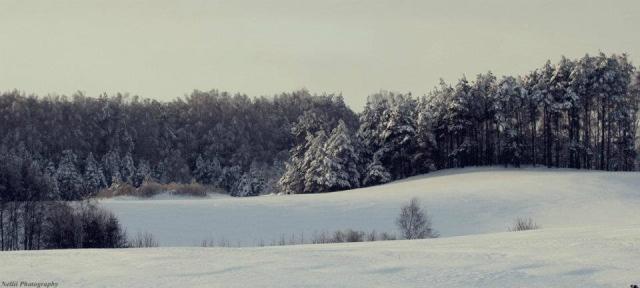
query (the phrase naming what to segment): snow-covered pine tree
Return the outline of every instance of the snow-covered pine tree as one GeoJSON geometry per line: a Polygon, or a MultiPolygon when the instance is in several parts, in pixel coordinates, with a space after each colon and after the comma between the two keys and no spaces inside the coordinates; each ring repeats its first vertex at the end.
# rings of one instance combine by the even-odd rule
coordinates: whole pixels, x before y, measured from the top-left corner
{"type": "Polygon", "coordinates": [[[499,82],[496,97],[496,107],[495,120],[502,134],[501,141],[502,153],[501,157],[502,161],[505,165],[510,164],[519,167],[521,162],[524,148],[524,136],[522,132],[524,125],[522,120],[524,111],[518,108],[525,106],[525,92],[518,80],[510,76],[506,76],[499,82]]]}
{"type": "Polygon", "coordinates": [[[49,190],[50,191],[47,199],[51,199],[56,200],[60,198],[60,192],[59,185],[57,179],[57,169],[55,165],[52,161],[49,161],[43,171],[43,176],[48,184],[49,190]]]}
{"type": "Polygon", "coordinates": [[[64,150],[62,153],[62,157],[58,165],[56,175],[58,182],[62,200],[76,200],[84,198],[84,188],[82,176],[78,170],[77,165],[77,157],[72,150],[64,150]]]}
{"type": "Polygon", "coordinates": [[[215,185],[218,185],[222,171],[221,166],[217,158],[209,159],[205,159],[202,155],[198,155],[198,157],[196,160],[196,164],[195,169],[193,173],[195,178],[199,183],[215,185]]]}
{"type": "Polygon", "coordinates": [[[475,101],[472,99],[471,86],[464,75],[455,86],[446,118],[448,119],[448,131],[452,134],[450,140],[455,148],[448,155],[456,166],[463,167],[470,164],[469,161],[473,153],[473,147],[477,144],[471,136],[471,129],[472,131],[475,109],[475,101]]]}
{"type": "Polygon", "coordinates": [[[435,157],[437,154],[437,144],[434,133],[434,124],[435,116],[429,106],[430,101],[426,97],[422,97],[419,102],[415,111],[416,127],[416,150],[412,158],[413,167],[417,173],[425,173],[436,170],[436,164],[435,157]]]}
{"type": "Polygon", "coordinates": [[[160,177],[165,181],[171,182],[186,183],[190,182],[192,178],[191,173],[189,166],[187,162],[183,156],[181,151],[177,149],[172,149],[167,156],[162,162],[163,166],[163,175],[160,177]]]}
{"type": "Polygon", "coordinates": [[[325,163],[326,153],[324,146],[327,140],[327,137],[324,131],[320,130],[316,134],[309,142],[309,147],[305,153],[302,163],[302,167],[304,172],[304,188],[303,193],[309,193],[326,192],[327,186],[325,175],[328,173],[325,163]]]}
{"type": "Polygon", "coordinates": [[[285,171],[278,182],[278,185],[282,191],[287,194],[306,193],[306,174],[309,168],[311,162],[306,159],[307,153],[316,134],[320,132],[324,133],[327,125],[327,120],[321,116],[313,112],[306,112],[298,118],[297,123],[292,127],[291,131],[295,139],[299,143],[289,150],[289,160],[285,164],[285,171]]]}
{"type": "Polygon", "coordinates": [[[372,160],[365,169],[365,173],[364,178],[362,182],[363,186],[369,186],[386,183],[392,180],[391,174],[387,170],[380,160],[383,156],[384,150],[380,149],[373,155],[372,160]]]}
{"type": "MultiPolygon", "coordinates": [[[[264,188],[262,193],[269,194],[276,194],[281,192],[279,182],[284,173],[286,168],[285,163],[286,160],[276,158],[273,162],[271,166],[267,168],[266,172],[264,188]]],[[[281,154],[282,155],[288,154],[284,150],[281,154]]]]}
{"type": "Polygon", "coordinates": [[[381,92],[369,96],[363,112],[360,114],[360,125],[356,134],[363,148],[362,153],[363,158],[367,158],[370,159],[375,152],[382,147],[383,141],[381,136],[384,128],[386,112],[389,108],[389,93],[381,92]]]}
{"type": "Polygon", "coordinates": [[[233,189],[236,187],[237,183],[242,176],[242,168],[237,165],[232,166],[225,166],[222,171],[220,182],[220,187],[227,191],[233,193],[233,189]]]}
{"type": "Polygon", "coordinates": [[[538,86],[540,75],[538,71],[534,70],[523,77],[522,85],[526,92],[526,118],[528,123],[527,126],[529,133],[525,142],[529,148],[529,153],[528,162],[535,166],[539,163],[538,158],[537,144],[538,124],[540,108],[540,104],[542,100],[543,95],[538,86]]]}
{"type": "Polygon", "coordinates": [[[266,182],[265,175],[266,165],[253,161],[250,166],[249,171],[244,173],[241,177],[237,183],[236,187],[233,189],[232,194],[234,196],[246,197],[247,196],[255,196],[261,194],[265,187],[264,187],[266,182]]]}
{"type": "Polygon", "coordinates": [[[133,179],[135,175],[136,170],[135,168],[134,161],[130,152],[127,152],[124,158],[122,158],[121,168],[120,172],[122,181],[131,184],[133,183],[133,179]]]}
{"type": "Polygon", "coordinates": [[[333,191],[351,189],[356,188],[360,186],[359,180],[360,176],[357,165],[359,161],[358,152],[352,140],[353,137],[344,122],[340,120],[337,127],[333,129],[330,136],[325,145],[326,156],[324,162],[326,172],[325,179],[326,191],[333,191]]]}
{"type": "Polygon", "coordinates": [[[106,181],[102,169],[95,159],[91,151],[86,158],[85,161],[83,177],[85,190],[85,195],[90,195],[96,192],[100,189],[106,187],[106,181]]]}
{"type": "Polygon", "coordinates": [[[285,162],[285,171],[282,176],[278,181],[278,185],[284,194],[292,194],[301,193],[304,189],[304,174],[298,169],[301,165],[302,159],[292,156],[288,162],[285,162]]]}
{"type": "Polygon", "coordinates": [[[554,67],[549,60],[548,60],[540,70],[537,87],[539,92],[541,93],[542,115],[543,133],[543,162],[547,167],[551,167],[553,164],[553,149],[552,151],[553,144],[552,125],[554,116],[553,105],[553,97],[551,93],[551,88],[552,86],[551,79],[554,73],[554,67]]]}
{"type": "Polygon", "coordinates": [[[195,168],[193,172],[193,175],[198,182],[201,183],[205,183],[209,180],[208,173],[208,161],[205,161],[201,154],[199,154],[196,160],[196,164],[195,168]]]}
{"type": "Polygon", "coordinates": [[[153,180],[152,179],[152,172],[149,164],[148,161],[144,160],[140,160],[136,169],[136,171],[132,180],[132,185],[136,187],[137,187],[141,186],[144,182],[153,180]]]}
{"type": "Polygon", "coordinates": [[[577,107],[578,103],[577,95],[572,91],[570,75],[575,63],[563,56],[559,62],[555,65],[554,70],[549,83],[549,90],[551,99],[552,123],[553,128],[554,166],[561,167],[562,157],[570,158],[570,164],[573,168],[576,154],[577,137],[575,136],[574,125],[565,125],[569,127],[569,133],[562,133],[564,123],[566,118],[570,119],[571,115],[570,111],[572,107],[577,107]],[[562,155],[566,149],[569,153],[562,155]]]}
{"type": "Polygon", "coordinates": [[[121,171],[121,159],[118,151],[114,150],[111,150],[106,154],[102,158],[104,174],[107,184],[109,187],[114,184],[114,180],[117,182],[122,179],[120,171],[121,171]]]}
{"type": "Polygon", "coordinates": [[[592,111],[596,104],[595,94],[596,90],[594,86],[598,84],[593,81],[595,69],[594,58],[587,54],[578,60],[573,67],[570,76],[571,89],[575,93],[580,105],[580,115],[577,115],[576,118],[581,118],[581,121],[577,123],[579,127],[577,133],[581,135],[581,143],[578,147],[578,168],[593,169],[593,159],[594,153],[591,141],[593,135],[591,130],[592,124],[592,111]]]}
{"type": "Polygon", "coordinates": [[[44,174],[47,175],[48,175],[55,179],[56,177],[57,179],[56,173],[57,175],[57,169],[55,164],[53,161],[49,161],[45,167],[44,170],[44,174]]]}
{"type": "Polygon", "coordinates": [[[381,136],[383,141],[382,147],[386,150],[381,160],[394,179],[398,179],[413,175],[413,170],[411,166],[411,159],[415,150],[416,130],[415,120],[413,117],[415,114],[416,102],[410,95],[396,94],[391,93],[390,96],[392,106],[386,113],[385,119],[381,136]]]}
{"type": "Polygon", "coordinates": [[[636,155],[635,146],[637,115],[638,95],[634,94],[633,87],[634,67],[629,61],[626,54],[610,56],[609,65],[610,73],[618,77],[608,77],[610,98],[610,110],[608,114],[607,129],[608,140],[607,145],[607,166],[609,170],[628,170],[633,169],[636,155]]]}

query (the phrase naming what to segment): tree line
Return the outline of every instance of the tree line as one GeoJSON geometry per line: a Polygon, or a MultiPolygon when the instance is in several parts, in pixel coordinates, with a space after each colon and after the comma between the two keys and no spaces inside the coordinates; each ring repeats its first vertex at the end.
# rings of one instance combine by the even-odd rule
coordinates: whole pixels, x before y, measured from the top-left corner
{"type": "Polygon", "coordinates": [[[363,112],[355,113],[346,106],[341,95],[313,95],[304,90],[267,97],[251,98],[245,95],[215,91],[197,91],[167,103],[125,95],[90,97],[78,92],[70,97],[51,95],[43,97],[13,91],[0,94],[0,153],[2,157],[30,164],[20,169],[0,164],[0,199],[6,203],[20,199],[75,200],[91,197],[101,189],[122,183],[137,187],[146,182],[169,183],[198,183],[219,189],[235,196],[248,196],[276,192],[305,193],[342,190],[378,184],[439,169],[477,165],[544,165],[550,167],[626,171],[638,168],[636,139],[639,91],[638,74],[626,55],[586,55],[579,59],[562,58],[558,63],[547,62],[541,67],[523,75],[498,78],[490,72],[478,75],[471,81],[464,77],[451,84],[441,81],[439,85],[421,98],[402,93],[382,92],[369,96],[363,112]],[[28,173],[42,175],[37,182],[8,185],[7,179],[23,179],[28,173]],[[38,190],[32,185],[42,185],[49,196],[23,196],[38,190]]]}
{"type": "Polygon", "coordinates": [[[477,75],[473,82],[463,77],[452,85],[442,81],[434,90],[422,97],[414,97],[410,94],[382,92],[369,96],[363,112],[359,114],[359,128],[350,131],[347,125],[327,126],[319,125],[320,120],[311,112],[302,116],[294,128],[294,134],[305,136],[291,151],[287,168],[279,183],[286,193],[310,193],[342,190],[379,184],[439,169],[485,165],[501,165],[518,167],[524,165],[617,171],[629,171],[638,169],[637,141],[638,117],[638,105],[640,97],[640,77],[626,55],[606,55],[602,53],[595,56],[586,55],[579,59],[562,58],[558,63],[547,62],[541,67],[521,76],[505,76],[499,79],[490,72],[477,75]]]}
{"type": "Polygon", "coordinates": [[[191,94],[167,103],[123,95],[91,97],[78,93],[71,97],[59,96],[38,97],[13,91],[0,95],[0,114],[4,118],[0,123],[0,153],[31,160],[36,169],[54,181],[50,183],[51,190],[59,200],[77,200],[92,196],[99,190],[120,183],[127,183],[138,188],[144,181],[187,183],[194,182],[217,187],[240,196],[272,192],[286,161],[295,136],[289,132],[303,111],[316,111],[328,125],[342,118],[355,127],[358,117],[345,105],[340,95],[312,95],[303,90],[270,97],[251,98],[238,94],[234,95],[213,90],[208,92],[195,91],[191,94]]]}

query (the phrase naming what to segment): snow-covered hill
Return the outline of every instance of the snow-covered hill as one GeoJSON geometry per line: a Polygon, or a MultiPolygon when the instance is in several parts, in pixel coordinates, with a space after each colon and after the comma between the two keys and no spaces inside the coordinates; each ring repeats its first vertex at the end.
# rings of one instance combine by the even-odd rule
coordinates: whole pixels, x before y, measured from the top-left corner
{"type": "Polygon", "coordinates": [[[439,239],[310,245],[230,248],[166,247],[143,249],[26,251],[0,252],[0,281],[55,281],[62,287],[545,287],[627,287],[640,282],[640,173],[621,173],[531,168],[526,169],[470,168],[443,171],[375,187],[325,194],[241,198],[219,197],[206,199],[128,200],[103,200],[101,204],[117,213],[131,235],[141,231],[153,233],[163,246],[198,246],[203,239],[224,240],[232,245],[249,246],[291,235],[310,235],[315,231],[347,228],[395,232],[394,221],[401,205],[412,197],[419,197],[433,217],[433,224],[443,237],[439,239]],[[504,232],[516,217],[532,217],[544,229],[522,232],[504,232]]]}
{"type": "Polygon", "coordinates": [[[412,241],[398,241],[249,248],[169,248],[93,250],[22,251],[0,253],[0,274],[3,280],[55,281],[62,287],[446,287],[617,287],[625,287],[640,282],[640,225],[626,227],[594,229],[590,228],[548,229],[533,231],[490,234],[412,241]]]}
{"type": "Polygon", "coordinates": [[[418,197],[432,216],[434,228],[444,237],[485,233],[505,232],[516,217],[532,217],[542,228],[567,228],[598,225],[603,226],[640,224],[640,172],[605,172],[538,168],[518,169],[490,168],[467,168],[446,170],[375,187],[323,194],[280,196],[266,196],[247,198],[219,197],[207,199],[141,200],[105,200],[100,203],[115,212],[130,234],[150,231],[159,241],[161,246],[198,246],[205,239],[221,242],[225,241],[234,246],[256,246],[261,242],[268,244],[281,238],[309,236],[316,232],[350,228],[354,229],[396,232],[394,221],[402,204],[412,197],[418,197]]]}

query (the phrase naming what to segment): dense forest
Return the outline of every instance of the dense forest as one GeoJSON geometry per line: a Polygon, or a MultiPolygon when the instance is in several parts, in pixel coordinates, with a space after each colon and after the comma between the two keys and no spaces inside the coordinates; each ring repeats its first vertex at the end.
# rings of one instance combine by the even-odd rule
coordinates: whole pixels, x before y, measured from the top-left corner
{"type": "Polygon", "coordinates": [[[452,84],[444,82],[422,97],[383,91],[370,96],[363,111],[357,114],[347,107],[340,95],[312,95],[305,90],[268,97],[251,98],[245,95],[213,91],[205,92],[197,91],[168,103],[126,95],[91,97],[78,93],[70,97],[25,95],[15,90],[0,95],[0,199],[4,202],[38,200],[75,200],[89,197],[104,188],[123,183],[136,187],[145,182],[166,183],[200,183],[235,196],[248,196],[269,193],[309,193],[340,190],[382,183],[439,169],[477,165],[540,165],[555,167],[625,171],[638,169],[636,132],[638,123],[639,77],[626,55],[601,54],[574,59],[563,58],[556,64],[549,62],[525,75],[497,77],[490,72],[476,76],[474,81],[464,77],[452,84]]]}
{"type": "MultiPolygon", "coordinates": [[[[137,187],[144,181],[189,183],[193,181],[204,184],[218,186],[223,190],[233,193],[242,190],[249,195],[273,191],[267,180],[277,179],[287,159],[287,151],[296,142],[296,136],[290,132],[300,117],[307,112],[321,117],[323,125],[332,125],[342,118],[353,127],[357,127],[357,116],[344,103],[340,96],[326,95],[311,95],[305,91],[279,95],[271,99],[263,98],[252,99],[244,95],[232,95],[216,91],[204,92],[195,91],[190,95],[168,103],[121,95],[90,98],[79,93],[69,98],[62,96],[35,97],[22,95],[16,92],[5,93],[0,97],[1,131],[0,157],[18,158],[14,161],[0,161],[3,166],[26,161],[48,179],[53,179],[52,191],[64,200],[80,199],[93,194],[103,188],[119,183],[128,183],[137,187]],[[248,191],[238,185],[252,186],[248,178],[265,180],[248,191]]],[[[1,170],[11,174],[19,170],[13,167],[1,170]]]]}
{"type": "Polygon", "coordinates": [[[383,183],[434,170],[473,165],[502,165],[519,167],[524,164],[567,168],[627,171],[638,169],[637,149],[638,105],[640,97],[640,77],[625,55],[606,55],[601,53],[595,57],[587,55],[577,60],[563,58],[555,65],[549,61],[542,67],[522,76],[506,76],[499,79],[490,72],[478,75],[473,82],[464,77],[452,85],[441,81],[440,85],[423,97],[415,98],[411,95],[383,92],[370,96],[364,110],[359,116],[359,128],[355,131],[349,130],[348,125],[331,129],[319,129],[310,123],[317,123],[317,119],[300,117],[298,126],[311,128],[305,131],[306,140],[291,150],[291,157],[280,183],[283,190],[289,193],[309,193],[340,190],[383,183]]]}

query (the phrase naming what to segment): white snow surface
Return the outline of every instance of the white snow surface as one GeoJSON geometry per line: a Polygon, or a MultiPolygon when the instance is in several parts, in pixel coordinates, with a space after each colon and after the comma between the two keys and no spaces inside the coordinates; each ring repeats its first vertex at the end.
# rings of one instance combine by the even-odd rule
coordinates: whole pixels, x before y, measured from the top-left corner
{"type": "Polygon", "coordinates": [[[162,246],[199,246],[203,240],[212,240],[216,243],[224,241],[233,246],[257,246],[261,243],[269,244],[283,237],[288,240],[291,236],[308,239],[315,233],[350,228],[360,230],[397,233],[395,221],[402,204],[414,197],[418,197],[431,216],[434,228],[444,237],[486,233],[505,232],[517,217],[530,217],[543,228],[567,228],[598,225],[602,226],[640,224],[640,172],[605,172],[563,169],[532,168],[512,169],[493,167],[444,170],[374,187],[322,194],[266,196],[240,198],[223,196],[201,199],[147,200],[101,200],[101,204],[116,213],[130,235],[145,232],[153,233],[162,246]]]}
{"type": "Polygon", "coordinates": [[[242,198],[222,197],[203,199],[129,200],[118,199],[101,200],[100,204],[116,213],[130,234],[145,231],[154,234],[162,246],[198,246],[205,238],[228,241],[230,245],[253,246],[262,240],[267,244],[283,235],[310,235],[317,231],[351,228],[356,229],[396,232],[394,222],[402,203],[418,196],[433,218],[434,226],[443,238],[422,240],[237,248],[167,247],[140,249],[103,249],[0,252],[0,281],[57,281],[60,287],[627,287],[640,281],[640,172],[604,172],[538,168],[508,169],[494,167],[445,170],[376,187],[322,194],[242,198]],[[539,231],[505,232],[516,217],[532,217],[541,227],[539,231]]]}
{"type": "Polygon", "coordinates": [[[62,287],[348,287],[582,287],[627,287],[640,281],[640,225],[615,228],[585,228],[547,229],[522,232],[512,232],[422,240],[310,245],[238,248],[178,248],[61,250],[0,252],[0,274],[4,280],[56,281],[62,287]]]}

